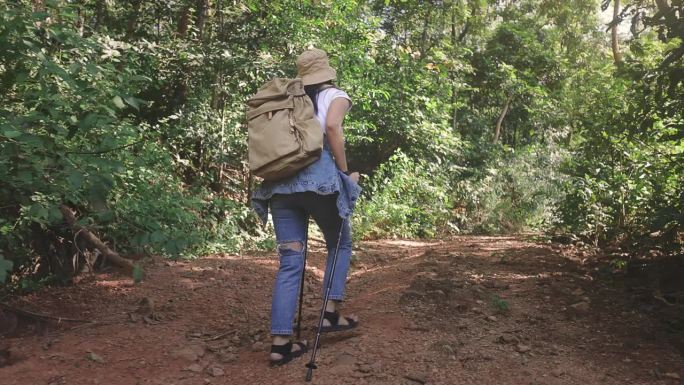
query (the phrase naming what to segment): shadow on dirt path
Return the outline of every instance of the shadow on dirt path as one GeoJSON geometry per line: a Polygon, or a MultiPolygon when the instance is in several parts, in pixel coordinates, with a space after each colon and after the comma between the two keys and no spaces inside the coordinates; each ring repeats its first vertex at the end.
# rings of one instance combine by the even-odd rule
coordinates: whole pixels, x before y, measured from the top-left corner
{"type": "MultiPolygon", "coordinates": [[[[406,240],[365,242],[360,245],[350,278],[345,312],[359,314],[362,323],[358,331],[323,337],[313,385],[355,384],[683,384],[684,359],[676,347],[679,336],[668,333],[647,313],[635,306],[628,293],[610,280],[597,279],[597,270],[587,262],[552,245],[540,244],[513,237],[462,237],[427,243],[406,240]]],[[[0,371],[0,384],[101,384],[105,385],[138,384],[198,385],[203,384],[304,384],[306,358],[301,358],[281,368],[270,369],[267,364],[268,336],[271,285],[278,263],[270,252],[246,256],[211,256],[191,262],[151,261],[145,270],[149,273],[143,284],[131,285],[130,280],[112,275],[94,276],[68,288],[54,288],[15,300],[14,306],[43,313],[90,320],[98,323],[20,323],[16,337],[4,338],[9,360],[0,371]]],[[[303,334],[311,340],[321,298],[320,289],[324,250],[313,245],[307,275],[303,334]]]]}

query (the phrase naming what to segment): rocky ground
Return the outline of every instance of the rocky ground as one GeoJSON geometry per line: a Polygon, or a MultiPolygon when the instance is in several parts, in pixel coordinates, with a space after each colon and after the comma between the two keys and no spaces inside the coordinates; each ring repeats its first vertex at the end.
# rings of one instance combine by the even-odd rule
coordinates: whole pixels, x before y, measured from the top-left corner
{"type": "MultiPolygon", "coordinates": [[[[436,242],[404,241],[380,241],[360,243],[349,281],[345,312],[358,314],[362,325],[357,331],[324,336],[312,384],[407,384],[684,384],[684,336],[674,305],[642,300],[646,290],[636,291],[617,275],[575,248],[531,241],[518,237],[462,237],[436,242]]],[[[68,317],[73,320],[44,319],[5,310],[0,323],[0,333],[13,334],[0,340],[0,384],[101,384],[105,385],[142,384],[189,385],[212,384],[304,384],[306,356],[280,368],[268,368],[270,291],[277,264],[273,252],[239,256],[215,255],[188,262],[148,261],[146,279],[136,286],[127,278],[113,274],[90,276],[69,287],[46,290],[10,301],[13,307],[45,315],[68,317]]],[[[320,281],[325,253],[321,245],[313,243],[309,259],[304,312],[304,337],[312,340],[320,302],[320,281]]]]}

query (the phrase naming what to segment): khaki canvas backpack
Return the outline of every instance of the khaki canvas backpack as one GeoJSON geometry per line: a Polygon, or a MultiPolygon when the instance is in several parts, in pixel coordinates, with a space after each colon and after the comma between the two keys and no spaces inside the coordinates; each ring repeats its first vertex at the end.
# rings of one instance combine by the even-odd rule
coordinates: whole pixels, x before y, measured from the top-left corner
{"type": "Polygon", "coordinates": [[[277,78],[268,82],[247,102],[248,150],[249,166],[252,173],[266,180],[276,180],[288,177],[319,159],[323,146],[323,133],[319,122],[315,116],[312,102],[305,92],[300,79],[277,78]]]}

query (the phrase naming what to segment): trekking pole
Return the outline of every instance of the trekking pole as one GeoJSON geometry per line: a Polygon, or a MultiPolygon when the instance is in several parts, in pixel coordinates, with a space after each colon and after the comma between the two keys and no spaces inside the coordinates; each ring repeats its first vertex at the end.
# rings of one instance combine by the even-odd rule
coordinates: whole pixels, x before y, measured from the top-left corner
{"type": "Polygon", "coordinates": [[[303,295],[305,282],[305,277],[306,267],[308,248],[308,233],[309,221],[307,217],[305,236],[303,255],[303,266],[301,279],[300,284],[299,304],[297,326],[296,339],[300,340],[301,325],[302,313],[303,295]]]}
{"type": "Polygon", "coordinates": [[[310,361],[306,366],[308,369],[306,376],[306,382],[310,382],[313,375],[313,369],[317,368],[315,361],[318,346],[320,342],[321,330],[324,318],[324,313],[326,309],[330,294],[335,273],[338,254],[342,233],[347,220],[345,217],[342,221],[335,250],[332,261],[332,265],[328,281],[325,290],[324,299],[320,314],[318,325],[317,333],[311,356],[310,361]]]}

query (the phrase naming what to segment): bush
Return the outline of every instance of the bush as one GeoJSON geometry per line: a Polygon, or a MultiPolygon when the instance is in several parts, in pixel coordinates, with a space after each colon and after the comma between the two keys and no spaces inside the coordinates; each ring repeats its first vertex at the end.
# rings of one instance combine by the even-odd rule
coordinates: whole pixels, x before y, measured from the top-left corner
{"type": "Polygon", "coordinates": [[[510,148],[499,149],[492,148],[491,158],[484,161],[484,165],[476,167],[481,172],[475,172],[469,177],[457,181],[455,189],[459,201],[465,212],[461,224],[461,228],[480,233],[504,233],[546,229],[554,223],[553,208],[562,193],[560,186],[563,176],[556,170],[565,156],[563,151],[552,145],[547,146],[537,145],[523,148],[516,151],[510,148]]]}
{"type": "Polygon", "coordinates": [[[397,151],[388,161],[380,166],[377,172],[365,185],[364,197],[360,202],[355,215],[355,232],[361,238],[383,237],[432,237],[443,231],[449,231],[453,205],[447,175],[438,165],[428,163],[424,161],[411,159],[401,151],[397,151]]]}

